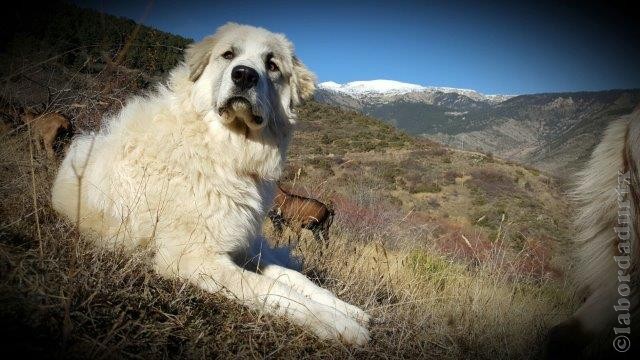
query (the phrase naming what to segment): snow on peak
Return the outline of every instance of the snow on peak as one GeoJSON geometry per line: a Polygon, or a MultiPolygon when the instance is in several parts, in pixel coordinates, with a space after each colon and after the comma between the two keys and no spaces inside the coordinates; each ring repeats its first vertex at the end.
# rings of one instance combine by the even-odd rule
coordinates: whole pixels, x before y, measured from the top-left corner
{"type": "Polygon", "coordinates": [[[348,94],[353,95],[380,94],[401,94],[410,92],[426,90],[426,88],[420,85],[400,82],[399,81],[378,79],[380,80],[360,81],[355,81],[344,84],[340,84],[330,81],[318,84],[318,87],[322,89],[331,90],[348,94]]]}
{"type": "Polygon", "coordinates": [[[325,82],[318,84],[318,86],[325,89],[336,90],[340,89],[343,85],[337,83],[332,81],[329,81],[325,82]]]}
{"type": "Polygon", "coordinates": [[[426,87],[421,85],[390,80],[378,79],[379,80],[359,81],[355,81],[341,84],[331,81],[329,81],[318,84],[319,88],[349,95],[357,98],[370,95],[375,97],[387,95],[399,95],[414,92],[420,92],[425,91],[432,92],[453,93],[466,96],[470,98],[478,101],[501,102],[513,96],[511,95],[485,95],[472,89],[462,89],[447,87],[426,87]]]}

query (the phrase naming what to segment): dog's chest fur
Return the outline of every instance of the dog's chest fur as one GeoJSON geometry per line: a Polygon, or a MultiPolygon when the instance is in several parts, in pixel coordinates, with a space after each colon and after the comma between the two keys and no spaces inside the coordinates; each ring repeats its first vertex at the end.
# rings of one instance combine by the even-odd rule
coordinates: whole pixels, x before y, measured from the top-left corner
{"type": "Polygon", "coordinates": [[[282,151],[287,146],[266,135],[250,139],[244,134],[232,131],[218,122],[208,122],[200,115],[188,112],[176,113],[167,108],[158,107],[158,103],[166,103],[166,99],[156,102],[148,100],[144,102],[132,102],[119,119],[115,119],[105,140],[109,142],[117,140],[122,142],[121,146],[122,152],[111,161],[112,170],[119,174],[113,177],[122,183],[111,183],[113,194],[119,193],[124,201],[138,198],[136,185],[127,187],[121,182],[126,177],[131,184],[142,184],[148,189],[142,197],[145,201],[135,201],[134,210],[138,215],[128,217],[137,222],[131,226],[134,238],[143,238],[153,233],[156,241],[164,241],[163,234],[173,234],[172,228],[176,226],[203,228],[208,238],[200,240],[212,244],[216,251],[234,251],[248,247],[251,240],[260,234],[262,221],[273,199],[275,181],[280,175],[284,158],[282,151]]]}

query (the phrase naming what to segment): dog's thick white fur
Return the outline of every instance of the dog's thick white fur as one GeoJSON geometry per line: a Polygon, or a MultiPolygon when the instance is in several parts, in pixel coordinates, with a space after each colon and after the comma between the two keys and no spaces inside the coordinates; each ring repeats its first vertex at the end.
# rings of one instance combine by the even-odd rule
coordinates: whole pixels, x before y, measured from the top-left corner
{"type": "Polygon", "coordinates": [[[599,338],[611,332],[614,326],[622,326],[614,309],[621,297],[618,288],[624,281],[632,289],[625,299],[629,300],[631,317],[636,318],[640,309],[640,291],[637,286],[640,280],[640,267],[637,262],[640,257],[640,175],[640,107],[630,114],[623,116],[609,125],[600,144],[596,147],[588,164],[577,176],[576,185],[571,194],[578,206],[575,221],[577,232],[572,240],[576,258],[574,278],[586,300],[571,318],[553,328],[550,334],[550,352],[552,357],[573,356],[599,338]],[[624,269],[613,259],[617,256],[629,259],[630,266],[624,269]]]}
{"type": "Polygon", "coordinates": [[[261,236],[263,219],[272,202],[275,184],[281,173],[295,118],[294,107],[313,94],[315,77],[294,55],[292,45],[283,35],[272,33],[264,29],[230,23],[219,28],[215,34],[187,48],[184,62],[171,71],[168,83],[151,95],[131,99],[117,115],[105,120],[105,127],[96,134],[86,134],[75,139],[60,168],[52,190],[52,201],[55,209],[79,225],[81,230],[95,233],[96,244],[107,246],[121,246],[133,250],[144,246],[154,251],[153,266],[160,275],[184,279],[210,292],[219,292],[252,308],[287,317],[292,322],[309,329],[322,338],[340,339],[348,343],[362,345],[369,341],[367,326],[370,317],[359,308],[341,301],[330,292],[317,286],[300,273],[290,269],[261,236]],[[238,86],[231,73],[239,66],[253,69],[259,78],[246,89],[238,86]]]}

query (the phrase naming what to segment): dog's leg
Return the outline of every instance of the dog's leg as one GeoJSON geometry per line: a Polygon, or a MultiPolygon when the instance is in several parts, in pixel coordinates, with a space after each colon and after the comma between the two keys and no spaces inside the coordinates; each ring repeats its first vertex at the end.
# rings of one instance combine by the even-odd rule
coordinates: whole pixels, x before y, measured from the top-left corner
{"type": "Polygon", "coordinates": [[[274,220],[276,221],[272,221],[275,230],[276,236],[277,241],[276,246],[279,246],[281,241],[282,241],[282,238],[284,231],[283,225],[281,221],[279,220],[274,220]]]}
{"type": "Polygon", "coordinates": [[[314,239],[317,243],[324,243],[319,227],[314,227],[310,229],[312,232],[314,239]]]}
{"type": "MultiPolygon", "coordinates": [[[[262,274],[270,278],[285,284],[293,288],[307,297],[319,303],[335,308],[359,321],[362,324],[366,326],[370,322],[371,316],[361,309],[355,306],[338,299],[334,294],[327,290],[318,286],[301,273],[275,264],[266,265],[262,270],[262,274]]],[[[264,259],[268,261],[268,256],[264,259]]]]}
{"type": "Polygon", "coordinates": [[[32,127],[32,132],[30,141],[33,141],[35,151],[37,155],[41,155],[44,149],[43,146],[43,140],[41,136],[37,133],[34,133],[34,129],[32,127]]]}
{"type": "Polygon", "coordinates": [[[156,259],[157,271],[161,274],[170,276],[176,274],[209,292],[219,292],[230,298],[234,299],[251,308],[286,317],[295,324],[309,328],[319,337],[339,339],[352,344],[363,345],[369,341],[369,334],[367,329],[359,325],[356,321],[337,309],[312,300],[302,295],[292,287],[264,275],[246,270],[239,266],[226,254],[216,254],[204,249],[195,249],[187,251],[183,251],[178,255],[164,249],[159,250],[156,259]]]}
{"type": "Polygon", "coordinates": [[[324,223],[323,226],[321,233],[322,238],[325,249],[328,248],[329,236],[329,227],[325,224],[324,223]]]}
{"type": "Polygon", "coordinates": [[[276,245],[279,246],[283,233],[283,225],[284,221],[282,217],[278,213],[277,211],[271,210],[268,212],[268,216],[273,226],[276,237],[276,245]]]}
{"type": "Polygon", "coordinates": [[[49,160],[51,160],[55,159],[54,145],[57,134],[57,132],[47,132],[43,137],[43,142],[46,154],[49,160]]]}
{"type": "Polygon", "coordinates": [[[296,237],[296,244],[299,244],[300,242],[301,237],[302,227],[297,224],[296,224],[294,228],[296,230],[294,230],[296,237]]]}

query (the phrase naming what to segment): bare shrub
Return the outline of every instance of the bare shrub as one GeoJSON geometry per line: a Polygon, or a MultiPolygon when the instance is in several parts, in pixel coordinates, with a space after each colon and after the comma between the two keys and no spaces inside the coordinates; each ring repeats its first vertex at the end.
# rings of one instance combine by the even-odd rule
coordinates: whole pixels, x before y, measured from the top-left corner
{"type": "Polygon", "coordinates": [[[520,192],[520,190],[517,186],[517,180],[498,169],[490,168],[481,168],[479,169],[473,169],[470,174],[473,178],[468,181],[468,184],[482,190],[487,196],[495,197],[504,194],[515,194],[520,192]]]}

